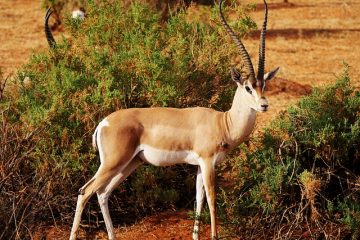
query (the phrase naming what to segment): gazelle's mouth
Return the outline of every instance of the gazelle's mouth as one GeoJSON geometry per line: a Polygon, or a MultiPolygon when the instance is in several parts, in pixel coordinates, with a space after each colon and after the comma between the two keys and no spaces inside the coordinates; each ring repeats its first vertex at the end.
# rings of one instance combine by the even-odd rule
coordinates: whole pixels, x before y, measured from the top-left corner
{"type": "Polygon", "coordinates": [[[260,106],[258,109],[259,112],[264,112],[268,111],[268,106],[267,105],[265,106],[260,106]]]}

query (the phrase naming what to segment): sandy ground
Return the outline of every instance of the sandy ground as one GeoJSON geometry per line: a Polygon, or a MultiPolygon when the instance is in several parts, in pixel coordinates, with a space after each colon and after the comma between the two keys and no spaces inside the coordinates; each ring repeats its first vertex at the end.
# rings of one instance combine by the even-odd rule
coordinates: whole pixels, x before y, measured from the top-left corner
{"type": "MultiPolygon", "coordinates": [[[[350,65],[350,73],[352,81],[355,86],[360,87],[360,71],[358,58],[360,54],[360,0],[319,0],[315,1],[305,0],[294,0],[287,4],[280,0],[268,0],[269,4],[268,36],[267,43],[267,68],[271,69],[277,66],[282,67],[277,79],[274,79],[268,99],[272,107],[268,113],[259,115],[258,129],[269,121],[280,111],[285,109],[296,102],[300,96],[307,93],[311,87],[322,86],[334,82],[342,72],[343,61],[350,65]]],[[[43,32],[43,19],[44,13],[39,1],[29,0],[0,0],[0,67],[6,75],[11,73],[27,61],[32,51],[48,47],[43,32]]],[[[147,218],[129,227],[116,227],[116,233],[118,239],[191,239],[192,222],[184,210],[176,212],[169,212],[147,218]]],[[[258,34],[255,33],[243,40],[245,45],[253,58],[257,60],[258,34]]],[[[47,239],[67,239],[69,228],[60,228],[54,227],[48,231],[47,239]]],[[[256,21],[260,25],[263,13],[263,4],[259,4],[256,11],[252,15],[256,21]]],[[[90,236],[83,235],[83,239],[101,239],[106,238],[105,232],[90,236]]],[[[205,226],[202,231],[205,231],[202,236],[209,236],[209,226],[205,226]]],[[[62,33],[54,32],[55,39],[62,33]]]]}

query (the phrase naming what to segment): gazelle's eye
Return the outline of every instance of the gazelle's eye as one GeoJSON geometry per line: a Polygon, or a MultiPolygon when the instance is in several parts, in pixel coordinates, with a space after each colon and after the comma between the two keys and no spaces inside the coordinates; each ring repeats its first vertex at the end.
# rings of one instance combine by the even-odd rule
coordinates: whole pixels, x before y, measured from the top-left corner
{"type": "Polygon", "coordinates": [[[247,86],[245,86],[246,91],[250,94],[252,94],[252,90],[247,86]]]}

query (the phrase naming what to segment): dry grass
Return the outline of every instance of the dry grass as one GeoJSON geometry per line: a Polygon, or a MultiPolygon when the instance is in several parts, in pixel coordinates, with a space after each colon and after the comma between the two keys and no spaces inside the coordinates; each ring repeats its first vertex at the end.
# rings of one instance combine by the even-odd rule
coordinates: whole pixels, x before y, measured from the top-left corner
{"type": "Polygon", "coordinates": [[[321,188],[321,180],[316,177],[313,173],[306,171],[300,175],[302,198],[303,199],[305,199],[307,203],[306,204],[304,208],[305,209],[308,205],[310,208],[310,219],[314,221],[319,219],[320,215],[319,211],[317,209],[315,204],[316,202],[316,198],[321,188]]]}

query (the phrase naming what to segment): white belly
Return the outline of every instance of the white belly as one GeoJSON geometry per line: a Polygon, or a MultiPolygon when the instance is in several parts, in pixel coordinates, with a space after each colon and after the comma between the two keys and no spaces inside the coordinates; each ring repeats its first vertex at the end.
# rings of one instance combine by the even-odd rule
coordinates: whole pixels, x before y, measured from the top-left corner
{"type": "Polygon", "coordinates": [[[150,146],[146,145],[140,145],[139,147],[139,151],[138,156],[144,161],[156,166],[168,166],[176,164],[185,163],[195,165],[199,165],[199,156],[198,154],[194,152],[189,150],[175,151],[171,151],[154,148],[150,146]]]}

